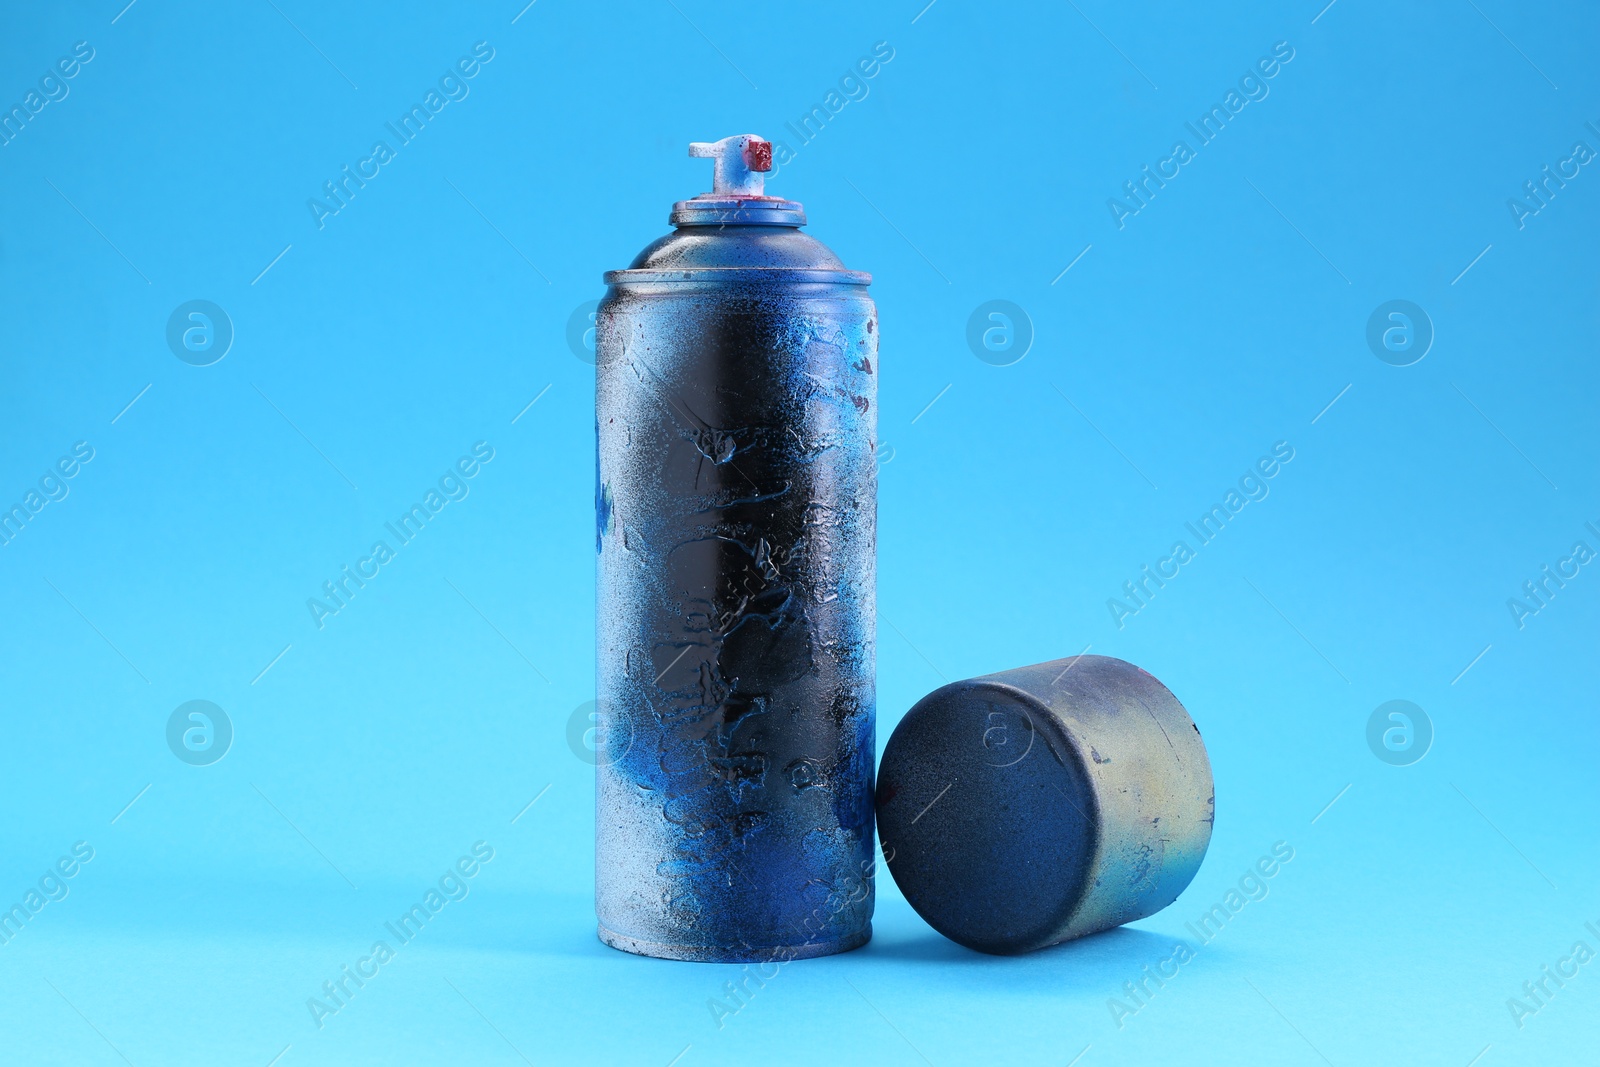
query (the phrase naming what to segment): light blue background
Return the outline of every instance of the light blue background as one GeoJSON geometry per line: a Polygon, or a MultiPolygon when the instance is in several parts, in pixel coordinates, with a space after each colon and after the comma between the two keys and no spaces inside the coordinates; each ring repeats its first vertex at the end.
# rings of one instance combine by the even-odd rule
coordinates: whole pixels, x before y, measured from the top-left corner
{"type": "Polygon", "coordinates": [[[1062,2],[745,5],[718,2],[385,4],[337,11],[298,0],[77,0],[0,14],[0,101],[10,108],[80,39],[96,55],[1,153],[0,501],[9,506],[80,439],[96,456],[0,555],[1,904],[19,899],[78,840],[96,855],[0,954],[0,1061],[27,1064],[679,1063],[1027,1063],[1524,1064],[1591,1061],[1600,1037],[1600,962],[1591,962],[1519,1029],[1505,1003],[1600,922],[1594,828],[1600,568],[1586,567],[1519,631],[1505,602],[1598,524],[1595,343],[1600,172],[1589,165],[1519,230],[1505,202],[1580,139],[1600,150],[1599,14],[1580,4],[1231,4],[1220,10],[1062,2]],[[565,743],[568,716],[592,695],[593,373],[565,344],[568,315],[665,226],[669,205],[710,185],[685,143],[749,131],[777,138],[881,40],[895,56],[769,186],[806,204],[812,233],[873,277],[882,325],[879,737],[939,683],[1091,649],[1137,662],[1171,686],[1205,732],[1217,778],[1217,831],[1201,874],[1173,908],[1133,927],[1020,959],[984,958],[941,940],[883,879],[874,942],[851,955],[788,966],[719,1029],[707,1004],[738,969],[643,960],[602,948],[592,933],[592,772],[565,743]],[[319,1030],[305,1004],[477,840],[497,850],[471,887],[319,1030]],[[478,440],[496,449],[469,489],[319,631],[305,605],[478,440]],[[1269,488],[1120,630],[1105,605],[1279,440],[1296,450],[1269,488]],[[1281,40],[1295,50],[1268,88],[1120,231],[1105,203],[1281,40]],[[496,50],[469,87],[320,231],[306,205],[479,40],[496,50]],[[1279,840],[1296,850],[1269,888],[1119,1029],[1107,1004],[1279,840]],[[1421,363],[1393,368],[1366,347],[1367,315],[1397,297],[1426,308],[1437,336],[1421,363]],[[966,348],[967,315],[991,298],[1024,306],[1037,336],[1024,360],[995,368],[966,348]],[[1366,748],[1367,716],[1391,698],[1417,702],[1437,732],[1422,762],[1392,768],[1366,748]],[[225,307],[237,336],[220,363],[188,366],[165,345],[168,314],[191,298],[225,307]],[[166,718],[192,698],[222,705],[236,734],[222,762],[192,768],[166,748],[166,718]]]}

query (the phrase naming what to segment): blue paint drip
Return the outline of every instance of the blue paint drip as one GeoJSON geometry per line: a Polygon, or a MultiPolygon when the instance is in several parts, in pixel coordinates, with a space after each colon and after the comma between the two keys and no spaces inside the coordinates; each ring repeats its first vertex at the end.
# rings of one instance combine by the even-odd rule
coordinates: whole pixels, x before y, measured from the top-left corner
{"type": "Polygon", "coordinates": [[[597,453],[595,496],[596,520],[596,553],[601,553],[604,535],[611,530],[614,507],[612,492],[609,484],[602,482],[600,471],[599,458],[597,453]]]}

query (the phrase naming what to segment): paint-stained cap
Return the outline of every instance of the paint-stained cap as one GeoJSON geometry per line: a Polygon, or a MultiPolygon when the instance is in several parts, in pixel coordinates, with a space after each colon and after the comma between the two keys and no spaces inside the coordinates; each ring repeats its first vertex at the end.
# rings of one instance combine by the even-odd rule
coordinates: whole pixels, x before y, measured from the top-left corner
{"type": "Polygon", "coordinates": [[[1198,729],[1179,701],[1155,678],[1134,665],[1109,657],[1082,655],[949,684],[920,700],[895,727],[879,768],[876,803],[880,838],[891,875],[913,908],[934,928],[966,947],[990,953],[1022,953],[1147,917],[1170,904],[1196,874],[1210,840],[1214,807],[1212,771],[1198,729]]]}

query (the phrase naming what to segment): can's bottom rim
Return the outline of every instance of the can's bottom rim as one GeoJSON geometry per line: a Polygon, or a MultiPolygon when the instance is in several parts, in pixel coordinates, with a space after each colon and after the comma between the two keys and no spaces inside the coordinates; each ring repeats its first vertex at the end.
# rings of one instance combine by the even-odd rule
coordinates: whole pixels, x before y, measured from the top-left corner
{"type": "Polygon", "coordinates": [[[782,962],[819,957],[850,951],[869,943],[872,935],[872,928],[869,921],[862,929],[844,938],[827,941],[808,942],[791,946],[717,946],[665,944],[631,937],[611,931],[602,924],[597,925],[598,939],[610,947],[637,955],[688,962],[737,963],[782,962]]]}

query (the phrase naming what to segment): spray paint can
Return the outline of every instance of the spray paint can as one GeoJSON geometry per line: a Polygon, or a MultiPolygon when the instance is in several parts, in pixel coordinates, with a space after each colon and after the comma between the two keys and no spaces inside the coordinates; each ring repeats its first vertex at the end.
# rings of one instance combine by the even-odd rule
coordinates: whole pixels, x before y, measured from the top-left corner
{"type": "Polygon", "coordinates": [[[877,324],[867,274],[848,270],[829,249],[805,233],[802,205],[762,193],[772,145],[751,134],[691,145],[689,155],[714,159],[714,191],[674,204],[671,233],[648,246],[627,269],[605,274],[609,289],[597,312],[597,708],[608,737],[598,762],[596,907],[601,940],[621,950],[673,959],[711,961],[786,960],[846,951],[870,939],[873,899],[877,324]]]}

